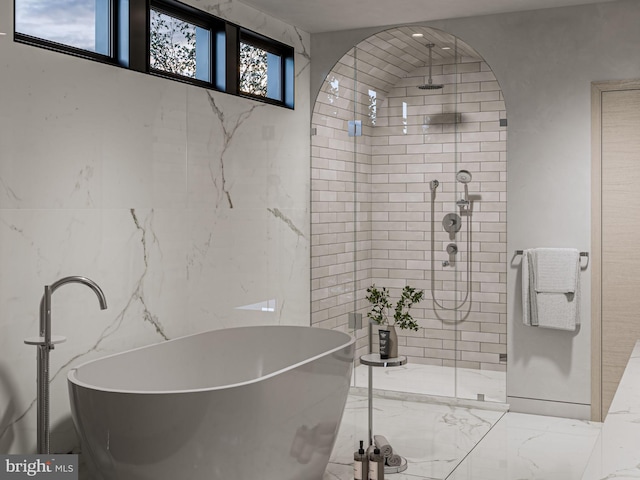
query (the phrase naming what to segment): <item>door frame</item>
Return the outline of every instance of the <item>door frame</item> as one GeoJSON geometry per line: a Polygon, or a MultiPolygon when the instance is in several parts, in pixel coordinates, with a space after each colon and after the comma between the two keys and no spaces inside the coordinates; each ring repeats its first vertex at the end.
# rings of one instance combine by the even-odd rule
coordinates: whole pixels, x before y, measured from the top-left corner
{"type": "Polygon", "coordinates": [[[611,91],[632,90],[640,90],[640,80],[618,80],[614,81],[591,82],[591,108],[592,116],[591,147],[592,152],[591,189],[591,255],[590,259],[591,275],[591,392],[591,421],[602,421],[602,276],[602,144],[601,140],[602,112],[602,93],[611,91]]]}

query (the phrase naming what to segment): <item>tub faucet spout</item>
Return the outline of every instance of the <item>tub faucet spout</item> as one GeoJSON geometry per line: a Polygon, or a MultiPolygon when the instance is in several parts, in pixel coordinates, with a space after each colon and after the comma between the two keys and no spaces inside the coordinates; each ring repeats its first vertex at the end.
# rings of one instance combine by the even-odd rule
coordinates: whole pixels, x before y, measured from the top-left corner
{"type": "Polygon", "coordinates": [[[39,337],[26,339],[25,343],[38,346],[37,367],[37,448],[39,454],[49,454],[50,445],[49,412],[49,385],[50,381],[49,368],[49,353],[54,347],[54,343],[59,343],[65,340],[62,336],[52,341],[51,330],[51,296],[57,288],[68,283],[76,283],[83,284],[93,290],[97,297],[102,310],[107,308],[106,298],[102,290],[94,281],[82,276],[71,276],[62,278],[50,285],[45,285],[44,292],[40,305],[39,337]]]}
{"type": "Polygon", "coordinates": [[[95,282],[88,278],[81,276],[69,276],[58,280],[52,284],[44,286],[44,293],[40,305],[40,336],[44,338],[45,346],[50,350],[54,348],[51,342],[51,296],[60,286],[70,283],[76,283],[83,284],[92,289],[98,298],[101,310],[107,309],[107,305],[106,298],[101,288],[95,282]]]}

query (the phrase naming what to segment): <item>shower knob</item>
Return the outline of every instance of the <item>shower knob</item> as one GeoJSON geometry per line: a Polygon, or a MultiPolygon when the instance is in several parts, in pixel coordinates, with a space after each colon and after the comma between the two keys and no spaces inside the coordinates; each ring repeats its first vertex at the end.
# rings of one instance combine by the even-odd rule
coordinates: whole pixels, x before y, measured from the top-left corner
{"type": "Polygon", "coordinates": [[[458,214],[454,213],[449,213],[443,218],[442,223],[444,230],[450,233],[454,233],[458,232],[461,228],[461,218],[458,214]]]}
{"type": "Polygon", "coordinates": [[[456,244],[455,243],[451,243],[447,245],[446,250],[449,255],[454,255],[458,253],[458,248],[456,244]]]}

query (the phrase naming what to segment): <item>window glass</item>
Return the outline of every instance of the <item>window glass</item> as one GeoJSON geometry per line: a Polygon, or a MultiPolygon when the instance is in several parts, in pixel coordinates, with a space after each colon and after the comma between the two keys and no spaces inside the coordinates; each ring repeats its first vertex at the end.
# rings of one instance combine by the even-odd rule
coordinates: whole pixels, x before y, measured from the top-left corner
{"type": "Polygon", "coordinates": [[[255,44],[250,33],[245,33],[245,38],[240,40],[239,45],[240,49],[239,66],[239,89],[240,93],[261,97],[283,103],[287,106],[293,107],[293,57],[287,56],[288,48],[264,37],[256,35],[255,44]]]}
{"type": "Polygon", "coordinates": [[[209,30],[170,15],[151,9],[150,14],[150,68],[190,78],[206,81],[210,81],[210,34],[209,30]]]}
{"type": "Polygon", "coordinates": [[[246,43],[240,42],[240,91],[254,95],[266,97],[268,86],[268,52],[252,45],[246,43]]]}
{"type": "Polygon", "coordinates": [[[377,117],[377,92],[374,90],[368,89],[369,103],[369,116],[372,127],[376,125],[377,117]]]}
{"type": "Polygon", "coordinates": [[[110,0],[57,0],[53,1],[37,0],[15,0],[15,32],[49,41],[104,55],[110,55],[109,27],[110,23],[110,0]]]}
{"type": "Polygon", "coordinates": [[[267,53],[268,76],[267,87],[267,97],[276,100],[282,100],[282,57],[279,55],[271,53],[267,53]]]}

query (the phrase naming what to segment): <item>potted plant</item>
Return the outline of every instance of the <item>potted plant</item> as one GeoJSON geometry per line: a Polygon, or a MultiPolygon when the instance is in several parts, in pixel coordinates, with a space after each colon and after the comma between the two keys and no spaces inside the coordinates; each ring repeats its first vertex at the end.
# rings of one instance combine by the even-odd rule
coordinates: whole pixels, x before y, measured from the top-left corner
{"type": "Polygon", "coordinates": [[[421,301],[424,297],[424,291],[407,285],[403,289],[400,297],[394,307],[391,302],[390,297],[390,291],[385,287],[377,288],[375,284],[366,289],[367,293],[366,298],[372,306],[366,316],[379,325],[388,327],[379,330],[380,342],[380,357],[383,359],[390,358],[394,358],[398,356],[397,334],[395,328],[396,324],[401,329],[410,329],[416,331],[418,330],[418,325],[409,312],[410,308],[421,301]],[[392,310],[392,314],[393,323],[390,319],[392,310]]]}

